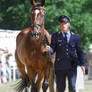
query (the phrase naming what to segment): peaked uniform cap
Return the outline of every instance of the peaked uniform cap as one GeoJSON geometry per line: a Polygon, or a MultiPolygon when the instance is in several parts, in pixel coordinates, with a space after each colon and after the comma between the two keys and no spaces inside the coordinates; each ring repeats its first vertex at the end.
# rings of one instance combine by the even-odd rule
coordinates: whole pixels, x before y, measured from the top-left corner
{"type": "Polygon", "coordinates": [[[62,22],[66,22],[64,23],[70,22],[70,18],[68,16],[62,15],[60,17],[59,15],[58,21],[62,23],[62,22]]]}

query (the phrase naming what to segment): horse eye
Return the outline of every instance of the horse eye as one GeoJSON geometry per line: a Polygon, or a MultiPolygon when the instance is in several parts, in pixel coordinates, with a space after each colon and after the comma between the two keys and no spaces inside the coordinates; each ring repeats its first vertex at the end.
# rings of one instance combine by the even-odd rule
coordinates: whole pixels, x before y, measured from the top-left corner
{"type": "Polygon", "coordinates": [[[41,10],[40,10],[41,13],[45,11],[41,10]]]}
{"type": "Polygon", "coordinates": [[[44,16],[45,16],[45,12],[42,12],[41,15],[44,16]]]}
{"type": "Polygon", "coordinates": [[[33,14],[33,11],[30,13],[33,14]]]}

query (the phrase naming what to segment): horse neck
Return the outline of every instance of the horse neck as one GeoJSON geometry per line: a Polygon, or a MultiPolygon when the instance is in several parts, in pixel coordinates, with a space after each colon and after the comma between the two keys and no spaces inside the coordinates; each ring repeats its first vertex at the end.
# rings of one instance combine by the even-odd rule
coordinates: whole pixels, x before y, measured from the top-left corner
{"type": "Polygon", "coordinates": [[[43,39],[45,35],[44,32],[45,28],[44,30],[44,25],[41,30],[41,34],[39,38],[39,40],[32,40],[32,38],[30,38],[30,34],[29,33],[26,39],[26,40],[27,43],[25,44],[29,43],[29,44],[32,48],[30,49],[38,49],[36,50],[40,49],[42,42],[43,39]],[[30,40],[29,41],[29,39],[30,39],[30,40]]]}
{"type": "Polygon", "coordinates": [[[45,31],[44,26],[41,31],[41,34],[38,41],[38,45],[41,46],[42,44],[42,40],[43,40],[45,35],[44,31],[44,29],[45,31]]]}
{"type": "Polygon", "coordinates": [[[44,31],[44,29],[45,31],[44,26],[41,31],[41,33],[39,41],[41,43],[45,35],[44,31]]]}

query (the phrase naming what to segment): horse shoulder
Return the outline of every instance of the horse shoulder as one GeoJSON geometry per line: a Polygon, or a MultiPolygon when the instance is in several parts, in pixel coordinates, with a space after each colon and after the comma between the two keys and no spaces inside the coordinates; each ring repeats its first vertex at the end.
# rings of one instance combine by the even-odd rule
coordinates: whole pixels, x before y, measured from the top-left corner
{"type": "Polygon", "coordinates": [[[26,38],[26,37],[28,33],[31,29],[30,28],[26,28],[22,30],[21,31],[17,36],[16,39],[17,44],[21,42],[22,39],[26,38]]]}
{"type": "Polygon", "coordinates": [[[30,30],[31,32],[31,28],[29,27],[24,29],[23,28],[22,33],[25,35],[27,35],[30,30]]]}

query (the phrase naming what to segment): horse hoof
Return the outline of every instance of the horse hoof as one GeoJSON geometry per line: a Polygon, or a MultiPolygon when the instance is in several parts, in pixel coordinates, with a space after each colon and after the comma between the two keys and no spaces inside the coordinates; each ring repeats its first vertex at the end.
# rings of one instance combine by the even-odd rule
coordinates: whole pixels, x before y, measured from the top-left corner
{"type": "Polygon", "coordinates": [[[27,87],[26,87],[24,92],[29,92],[29,88],[27,87]]]}
{"type": "Polygon", "coordinates": [[[42,86],[43,92],[47,92],[46,91],[48,87],[48,82],[44,82],[42,86]]]}
{"type": "Polygon", "coordinates": [[[37,89],[37,85],[35,84],[33,84],[31,88],[31,92],[38,92],[37,89]]]}

